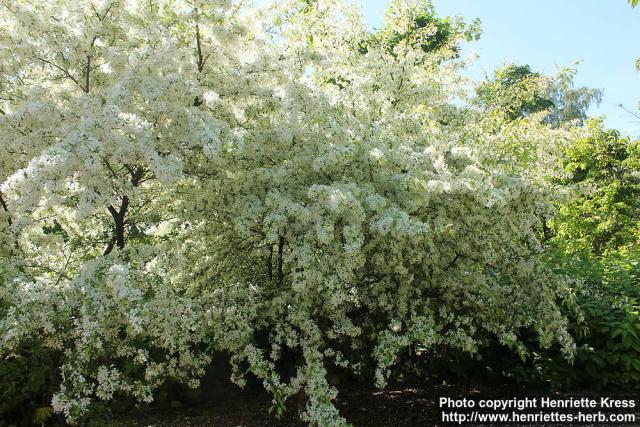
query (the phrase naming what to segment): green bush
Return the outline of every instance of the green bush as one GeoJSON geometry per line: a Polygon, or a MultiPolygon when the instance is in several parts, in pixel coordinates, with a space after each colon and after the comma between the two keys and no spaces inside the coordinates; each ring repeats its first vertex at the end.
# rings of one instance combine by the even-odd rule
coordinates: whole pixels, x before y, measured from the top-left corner
{"type": "Polygon", "coordinates": [[[39,347],[33,346],[24,350],[28,357],[17,357],[0,360],[0,377],[2,381],[0,389],[0,427],[15,425],[26,426],[38,426],[45,425],[56,418],[50,406],[51,395],[59,384],[58,371],[56,362],[57,358],[53,352],[44,350],[39,347]]]}
{"type": "Polygon", "coordinates": [[[521,382],[544,382],[555,388],[584,388],[613,389],[630,391],[640,389],[640,254],[615,255],[598,259],[585,255],[571,258],[560,255],[553,261],[561,272],[572,276],[576,281],[575,296],[575,310],[567,310],[571,320],[570,329],[576,341],[577,349],[574,362],[569,364],[555,349],[545,350],[530,346],[530,357],[523,363],[516,363],[507,370],[507,374],[521,382]]]}

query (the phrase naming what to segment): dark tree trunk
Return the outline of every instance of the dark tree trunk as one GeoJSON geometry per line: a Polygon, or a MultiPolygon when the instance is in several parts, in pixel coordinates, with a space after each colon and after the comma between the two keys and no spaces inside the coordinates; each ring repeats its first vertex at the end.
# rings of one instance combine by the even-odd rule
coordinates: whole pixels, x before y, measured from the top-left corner
{"type": "Polygon", "coordinates": [[[283,254],[284,250],[285,240],[284,236],[280,236],[279,238],[278,247],[278,281],[281,285],[283,282],[283,254]]]}

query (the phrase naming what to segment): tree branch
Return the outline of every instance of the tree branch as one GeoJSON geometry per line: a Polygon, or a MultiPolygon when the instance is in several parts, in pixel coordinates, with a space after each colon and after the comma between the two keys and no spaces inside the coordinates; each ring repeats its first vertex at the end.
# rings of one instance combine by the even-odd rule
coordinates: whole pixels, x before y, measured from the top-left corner
{"type": "Polygon", "coordinates": [[[12,226],[12,220],[9,213],[8,207],[4,199],[2,192],[0,190],[0,204],[7,215],[7,220],[9,224],[9,226],[12,226]]]}
{"type": "Polygon", "coordinates": [[[632,111],[628,109],[622,104],[618,104],[618,107],[622,109],[629,114],[630,114],[634,117],[638,119],[640,119],[640,115],[639,114],[632,111]]]}
{"type": "Polygon", "coordinates": [[[283,273],[283,254],[284,250],[285,240],[284,236],[280,236],[279,238],[278,247],[278,258],[277,273],[278,283],[281,284],[283,283],[284,274],[283,273]]]}
{"type": "Polygon", "coordinates": [[[94,45],[98,35],[94,35],[89,48],[89,52],[87,55],[87,62],[85,68],[85,84],[84,91],[89,94],[90,86],[90,82],[91,60],[91,54],[90,52],[94,45]]]}
{"type": "Polygon", "coordinates": [[[195,29],[196,33],[196,37],[197,57],[198,55],[197,62],[198,72],[201,73],[203,69],[204,65],[207,59],[203,57],[200,33],[198,21],[199,16],[198,14],[198,10],[196,7],[195,11],[196,17],[196,22],[195,29]]]}
{"type": "MultiPolygon", "coordinates": [[[[107,208],[114,221],[114,234],[104,251],[104,255],[108,255],[114,248],[114,243],[119,249],[123,249],[125,246],[125,220],[130,201],[127,195],[123,195],[119,209],[114,208],[111,204],[107,208]]],[[[144,169],[142,166],[135,168],[125,164],[125,168],[130,172],[131,176],[130,183],[135,187],[139,185],[144,175],[144,169]]]]}
{"type": "Polygon", "coordinates": [[[40,265],[34,264],[25,264],[26,267],[31,268],[37,268],[42,269],[50,273],[51,273],[55,274],[59,276],[59,278],[64,278],[70,281],[70,277],[64,273],[47,266],[40,265]]]}
{"type": "Polygon", "coordinates": [[[273,280],[273,246],[269,244],[269,254],[267,260],[267,268],[269,279],[269,280],[273,280]]]}
{"type": "MultiPolygon", "coordinates": [[[[125,245],[125,234],[124,229],[126,212],[129,205],[129,199],[126,195],[122,197],[121,205],[118,211],[111,205],[107,208],[114,220],[115,225],[114,230],[114,236],[117,248],[123,249],[125,245]]],[[[113,247],[111,245],[111,250],[113,247]]],[[[105,254],[107,254],[111,251],[110,251],[105,254]]]]}
{"type": "Polygon", "coordinates": [[[80,84],[76,78],[72,76],[68,70],[58,65],[53,62],[41,57],[37,57],[35,58],[61,71],[64,75],[66,77],[70,79],[84,91],[85,91],[85,88],[80,84]]]}
{"type": "Polygon", "coordinates": [[[85,69],[85,85],[84,92],[89,93],[90,73],[91,55],[87,55],[87,63],[85,69]]]}
{"type": "Polygon", "coordinates": [[[445,266],[444,271],[446,271],[453,267],[456,262],[461,258],[461,255],[458,253],[456,253],[455,256],[452,261],[450,261],[446,267],[445,266]]]}

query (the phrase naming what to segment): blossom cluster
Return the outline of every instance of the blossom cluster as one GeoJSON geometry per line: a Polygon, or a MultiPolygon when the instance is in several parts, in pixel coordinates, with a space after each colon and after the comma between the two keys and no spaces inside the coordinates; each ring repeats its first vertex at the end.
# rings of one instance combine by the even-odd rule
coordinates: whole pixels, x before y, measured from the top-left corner
{"type": "Polygon", "coordinates": [[[548,128],[535,116],[511,125],[461,106],[469,85],[458,75],[465,62],[456,56],[457,37],[431,50],[424,44],[439,31],[435,25],[415,32],[405,30],[427,3],[397,1],[382,33],[373,38],[358,11],[339,0],[277,2],[260,10],[245,9],[241,2],[164,0],[151,2],[6,1],[0,15],[0,96],[2,100],[0,174],[3,208],[0,212],[0,358],[26,357],[32,341],[60,353],[60,385],[51,406],[74,422],[87,412],[92,402],[128,395],[147,402],[168,377],[196,387],[214,351],[229,351],[235,369],[233,380],[242,386],[247,370],[259,378],[279,406],[301,390],[309,397],[304,419],[312,425],[345,425],[333,403],[337,392],[327,379],[328,364],[360,371],[363,351],[372,353],[377,384],[383,387],[400,352],[417,347],[434,351],[443,346],[474,354],[488,334],[520,352],[519,330],[533,327],[545,346],[558,341],[569,355],[573,345],[556,301],[567,290],[564,282],[545,268],[537,230],[558,194],[553,184],[555,152],[573,136],[566,130],[548,128]],[[281,378],[277,366],[286,352],[300,354],[294,377],[281,378]]]}

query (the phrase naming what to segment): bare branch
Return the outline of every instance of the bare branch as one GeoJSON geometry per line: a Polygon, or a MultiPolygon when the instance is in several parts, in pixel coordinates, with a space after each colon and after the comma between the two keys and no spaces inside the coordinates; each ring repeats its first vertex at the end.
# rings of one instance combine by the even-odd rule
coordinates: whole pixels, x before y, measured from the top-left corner
{"type": "Polygon", "coordinates": [[[25,267],[42,269],[48,272],[53,273],[59,276],[68,280],[71,278],[64,273],[47,266],[40,265],[34,264],[25,264],[25,267]]]}
{"type": "Polygon", "coordinates": [[[634,117],[640,120],[640,116],[639,114],[628,109],[622,104],[618,104],[618,107],[634,117]]]}
{"type": "Polygon", "coordinates": [[[86,92],[85,88],[81,85],[75,77],[72,76],[68,70],[58,65],[53,62],[41,57],[37,57],[35,58],[61,71],[64,75],[66,77],[73,81],[76,84],[84,91],[86,92]]]}

